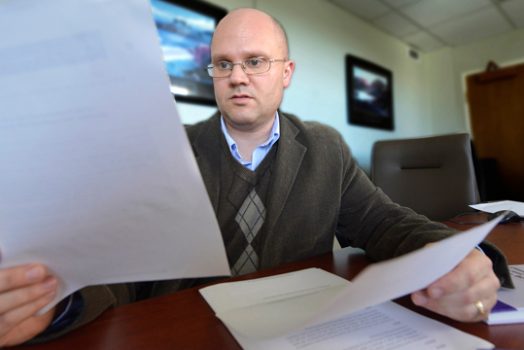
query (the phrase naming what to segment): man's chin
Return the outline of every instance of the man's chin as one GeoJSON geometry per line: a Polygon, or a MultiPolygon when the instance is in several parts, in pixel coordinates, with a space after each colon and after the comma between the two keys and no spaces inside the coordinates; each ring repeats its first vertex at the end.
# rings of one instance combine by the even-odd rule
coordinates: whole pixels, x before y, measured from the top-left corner
{"type": "Polygon", "coordinates": [[[227,111],[224,117],[227,125],[237,130],[241,130],[246,131],[251,129],[258,124],[258,119],[255,115],[243,113],[239,113],[238,111],[233,111],[229,113],[227,111]]]}

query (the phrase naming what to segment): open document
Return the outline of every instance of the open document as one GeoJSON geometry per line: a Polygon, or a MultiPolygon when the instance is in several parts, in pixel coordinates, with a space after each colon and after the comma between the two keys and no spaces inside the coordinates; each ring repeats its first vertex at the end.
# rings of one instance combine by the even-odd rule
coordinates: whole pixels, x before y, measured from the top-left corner
{"type": "MultiPolygon", "coordinates": [[[[373,349],[373,341],[389,342],[398,335],[398,342],[405,342],[401,349],[439,349],[443,348],[464,349],[491,348],[491,344],[438,323],[396,306],[390,305],[387,301],[424,288],[454,268],[489,232],[499,222],[500,218],[397,258],[371,265],[364,270],[351,282],[319,269],[310,269],[259,279],[219,284],[201,289],[200,292],[216,313],[243,347],[254,349],[373,349]]],[[[383,349],[395,349],[395,342],[383,349]]]]}
{"type": "Polygon", "coordinates": [[[81,287],[92,284],[229,274],[229,268],[219,229],[192,152],[172,99],[148,0],[2,0],[0,4],[0,233],[1,268],[31,262],[44,262],[62,281],[56,301],[81,287]]]}

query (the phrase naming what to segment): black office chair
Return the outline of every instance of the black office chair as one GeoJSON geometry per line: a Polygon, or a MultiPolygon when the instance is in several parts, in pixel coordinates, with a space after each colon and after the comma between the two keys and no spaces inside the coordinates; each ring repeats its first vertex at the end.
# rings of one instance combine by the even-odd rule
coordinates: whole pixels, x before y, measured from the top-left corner
{"type": "Polygon", "coordinates": [[[433,220],[445,220],[464,212],[473,211],[468,205],[479,203],[479,195],[472,157],[470,138],[468,134],[452,134],[446,135],[418,138],[378,141],[374,144],[372,152],[371,179],[379,187],[394,201],[401,205],[409,207],[433,220]]]}

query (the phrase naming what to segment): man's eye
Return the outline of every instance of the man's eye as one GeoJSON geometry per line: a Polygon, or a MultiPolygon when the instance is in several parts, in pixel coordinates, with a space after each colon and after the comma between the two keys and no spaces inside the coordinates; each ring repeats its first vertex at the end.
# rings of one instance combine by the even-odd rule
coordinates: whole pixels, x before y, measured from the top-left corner
{"type": "Polygon", "coordinates": [[[226,70],[231,68],[231,62],[225,61],[221,61],[216,64],[217,69],[226,70]]]}
{"type": "Polygon", "coordinates": [[[247,60],[245,64],[250,67],[251,67],[255,68],[260,66],[263,64],[263,60],[264,59],[255,57],[256,58],[251,58],[247,60]]]}

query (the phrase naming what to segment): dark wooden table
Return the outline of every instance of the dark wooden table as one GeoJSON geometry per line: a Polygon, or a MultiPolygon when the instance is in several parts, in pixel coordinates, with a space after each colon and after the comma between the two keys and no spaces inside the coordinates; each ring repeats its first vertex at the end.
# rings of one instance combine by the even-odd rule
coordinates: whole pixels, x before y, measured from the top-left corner
{"type": "MultiPolygon", "coordinates": [[[[47,349],[51,350],[70,349],[80,350],[119,349],[240,349],[240,347],[222,323],[215,317],[213,312],[198,292],[197,287],[173,294],[119,307],[107,311],[95,321],[59,339],[43,344],[17,347],[20,349],[47,349]]],[[[488,340],[503,349],[524,349],[524,324],[489,326],[483,323],[462,323],[454,321],[414,306],[406,296],[395,301],[400,304],[427,316],[488,340]]],[[[321,268],[348,279],[352,278],[370,263],[365,256],[354,252],[349,249],[343,249],[338,251],[273,269],[244,276],[240,279],[259,277],[311,267],[321,268]]],[[[524,264],[524,222],[499,225],[487,238],[503,250],[511,264],[524,264]]],[[[448,221],[448,225],[463,230],[487,219],[482,214],[456,218],[454,222],[448,221]]]]}

